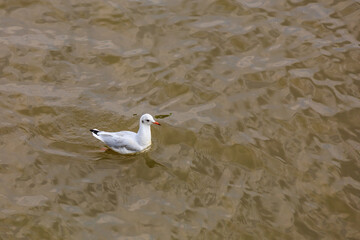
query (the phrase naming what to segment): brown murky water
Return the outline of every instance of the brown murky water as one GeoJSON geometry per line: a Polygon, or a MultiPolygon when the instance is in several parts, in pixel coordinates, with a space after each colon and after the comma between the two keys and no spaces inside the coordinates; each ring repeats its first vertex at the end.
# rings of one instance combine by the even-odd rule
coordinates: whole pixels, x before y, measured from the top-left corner
{"type": "Polygon", "coordinates": [[[350,239],[359,239],[360,207],[360,5],[358,1],[246,0],[242,1],[143,0],[123,1],[117,0],[47,1],[1,0],[0,8],[0,239],[350,239]],[[101,143],[92,137],[88,129],[96,127],[105,130],[137,130],[139,115],[146,112],[161,116],[162,127],[153,127],[153,146],[149,152],[133,156],[124,156],[111,152],[100,152],[101,143]]]}

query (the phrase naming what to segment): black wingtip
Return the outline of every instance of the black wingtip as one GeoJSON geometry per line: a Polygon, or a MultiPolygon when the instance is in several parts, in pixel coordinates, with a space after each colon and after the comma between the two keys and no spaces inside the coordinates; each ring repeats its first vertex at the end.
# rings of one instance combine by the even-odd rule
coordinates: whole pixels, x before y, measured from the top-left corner
{"type": "Polygon", "coordinates": [[[95,129],[90,129],[91,132],[97,135],[97,134],[99,131],[95,129]]]}

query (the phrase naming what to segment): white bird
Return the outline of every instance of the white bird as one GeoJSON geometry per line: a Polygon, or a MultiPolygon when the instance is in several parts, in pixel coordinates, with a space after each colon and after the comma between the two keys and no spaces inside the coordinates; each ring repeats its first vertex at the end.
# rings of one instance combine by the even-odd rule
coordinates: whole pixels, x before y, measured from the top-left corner
{"type": "Polygon", "coordinates": [[[155,121],[153,117],[149,114],[145,114],[140,117],[139,129],[137,133],[129,131],[109,132],[101,131],[97,129],[91,129],[92,135],[96,138],[105,143],[108,147],[117,152],[123,154],[131,154],[143,151],[150,147],[151,143],[151,130],[150,126],[153,124],[160,125],[159,123],[155,121]]]}

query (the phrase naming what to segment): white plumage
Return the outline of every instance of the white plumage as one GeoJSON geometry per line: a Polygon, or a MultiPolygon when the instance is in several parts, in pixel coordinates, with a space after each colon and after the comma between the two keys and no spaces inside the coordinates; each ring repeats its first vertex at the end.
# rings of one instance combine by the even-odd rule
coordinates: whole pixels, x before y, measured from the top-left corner
{"type": "Polygon", "coordinates": [[[97,129],[91,129],[93,136],[106,144],[110,148],[115,151],[122,154],[131,154],[143,151],[151,146],[151,125],[154,124],[161,125],[157,122],[156,122],[150,114],[145,114],[140,117],[139,129],[137,133],[129,131],[109,132],[101,131],[97,129]]]}

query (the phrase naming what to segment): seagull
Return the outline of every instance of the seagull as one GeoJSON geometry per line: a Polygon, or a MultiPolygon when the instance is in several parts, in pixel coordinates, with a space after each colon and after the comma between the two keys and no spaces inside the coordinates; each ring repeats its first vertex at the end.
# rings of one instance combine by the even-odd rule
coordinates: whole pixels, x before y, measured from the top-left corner
{"type": "Polygon", "coordinates": [[[149,114],[145,114],[140,117],[139,125],[139,129],[137,133],[129,131],[110,132],[102,131],[95,129],[90,129],[93,136],[103,142],[111,149],[121,154],[132,154],[140,152],[146,150],[150,147],[151,143],[151,130],[150,126],[153,124],[160,125],[160,123],[156,122],[153,117],[149,114]]]}

